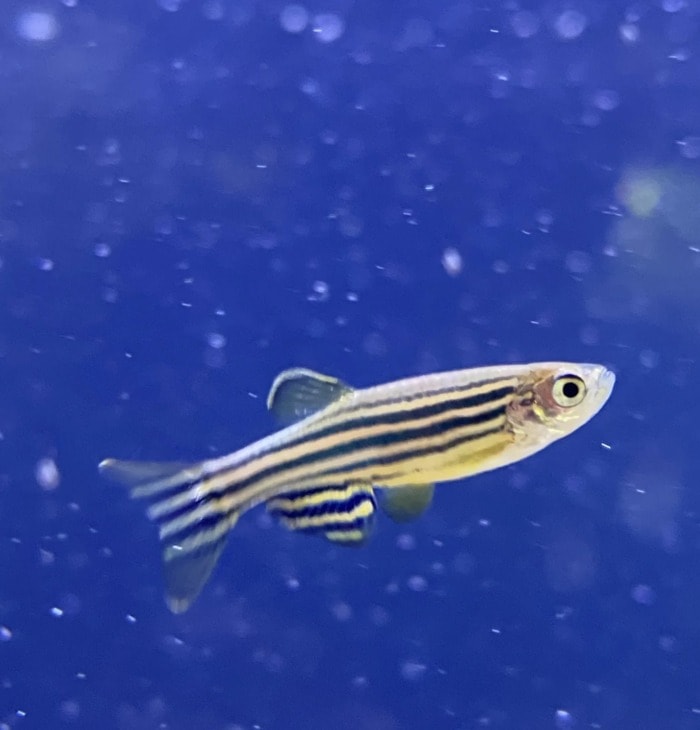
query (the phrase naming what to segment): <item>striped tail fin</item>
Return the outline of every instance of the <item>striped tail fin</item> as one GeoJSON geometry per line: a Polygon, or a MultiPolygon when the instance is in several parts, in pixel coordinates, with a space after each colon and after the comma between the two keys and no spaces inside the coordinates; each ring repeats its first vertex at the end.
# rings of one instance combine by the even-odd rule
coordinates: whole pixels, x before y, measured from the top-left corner
{"type": "Polygon", "coordinates": [[[141,462],[106,459],[99,464],[99,470],[105,477],[130,487],[131,498],[149,499],[148,517],[158,524],[166,586],[166,603],[173,613],[182,613],[189,608],[208,580],[224,548],[227,536],[239,517],[239,511],[228,511],[219,506],[213,495],[208,495],[203,487],[206,476],[205,463],[153,462],[141,462]]]}

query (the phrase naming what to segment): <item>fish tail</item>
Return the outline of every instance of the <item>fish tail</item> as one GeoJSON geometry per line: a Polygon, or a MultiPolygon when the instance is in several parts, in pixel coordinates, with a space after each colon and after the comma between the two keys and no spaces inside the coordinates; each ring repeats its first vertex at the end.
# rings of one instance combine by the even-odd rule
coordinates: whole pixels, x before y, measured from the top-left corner
{"type": "Polygon", "coordinates": [[[166,603],[173,613],[182,613],[189,608],[208,580],[224,548],[227,536],[239,517],[240,512],[223,506],[206,489],[206,462],[189,463],[175,462],[143,462],[106,459],[99,464],[99,470],[105,476],[130,488],[131,498],[149,500],[148,515],[159,527],[166,588],[166,603]]]}

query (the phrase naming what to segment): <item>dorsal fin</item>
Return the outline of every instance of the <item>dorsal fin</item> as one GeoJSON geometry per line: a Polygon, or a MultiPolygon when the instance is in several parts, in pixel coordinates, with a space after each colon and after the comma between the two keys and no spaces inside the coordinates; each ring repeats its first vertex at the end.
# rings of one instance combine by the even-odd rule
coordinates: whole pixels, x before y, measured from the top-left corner
{"type": "Polygon", "coordinates": [[[289,491],[267,502],[267,510],[277,517],[288,529],[313,534],[321,534],[334,543],[345,545],[358,545],[366,542],[372,531],[376,506],[373,488],[369,485],[358,484],[289,491]]]}
{"type": "Polygon", "coordinates": [[[271,387],[267,401],[268,408],[274,415],[278,421],[284,424],[294,423],[324,408],[352,392],[352,388],[338,379],[303,368],[293,368],[284,371],[278,375],[271,387]]]}
{"type": "Polygon", "coordinates": [[[407,522],[417,518],[425,512],[431,504],[434,491],[434,483],[425,485],[410,485],[399,487],[392,487],[384,489],[381,501],[383,510],[390,516],[393,521],[400,523],[407,522]]]}

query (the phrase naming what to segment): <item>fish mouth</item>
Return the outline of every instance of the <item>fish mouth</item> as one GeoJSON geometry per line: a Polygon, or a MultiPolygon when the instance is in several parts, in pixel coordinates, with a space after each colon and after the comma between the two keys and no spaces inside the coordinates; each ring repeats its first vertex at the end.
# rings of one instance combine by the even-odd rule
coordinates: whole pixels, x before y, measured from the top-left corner
{"type": "Polygon", "coordinates": [[[594,397],[594,413],[600,410],[610,397],[616,381],[616,377],[613,371],[601,365],[588,365],[587,369],[593,385],[594,397]]]}
{"type": "Polygon", "coordinates": [[[599,388],[601,388],[605,393],[609,394],[612,390],[614,386],[616,379],[615,373],[606,368],[602,368],[602,370],[598,376],[597,380],[599,388]]]}

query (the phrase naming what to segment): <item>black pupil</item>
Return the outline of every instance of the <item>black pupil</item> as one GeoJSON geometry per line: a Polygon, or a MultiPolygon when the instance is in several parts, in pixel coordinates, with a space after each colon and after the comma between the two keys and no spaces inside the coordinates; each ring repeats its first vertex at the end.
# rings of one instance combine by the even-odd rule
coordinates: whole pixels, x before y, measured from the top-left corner
{"type": "Polygon", "coordinates": [[[567,381],[563,386],[562,391],[564,395],[568,399],[572,399],[577,397],[579,393],[579,388],[578,384],[572,381],[567,381]]]}

